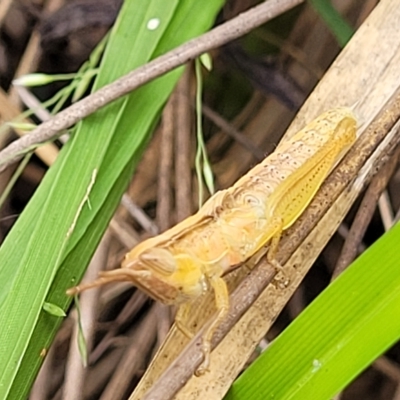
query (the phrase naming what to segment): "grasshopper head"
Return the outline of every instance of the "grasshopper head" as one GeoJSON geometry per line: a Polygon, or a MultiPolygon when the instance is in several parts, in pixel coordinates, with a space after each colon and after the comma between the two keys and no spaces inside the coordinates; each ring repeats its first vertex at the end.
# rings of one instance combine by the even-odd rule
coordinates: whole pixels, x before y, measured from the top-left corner
{"type": "Polygon", "coordinates": [[[172,251],[168,245],[164,246],[159,243],[159,237],[155,237],[142,242],[134,248],[126,255],[121,268],[109,271],[99,272],[99,278],[94,281],[87,283],[83,283],[67,290],[67,295],[73,295],[94,287],[101,286],[108,283],[120,281],[128,281],[143,291],[151,297],[166,304],[179,304],[198,297],[207,290],[207,283],[199,262],[189,255],[176,250],[172,251]]]}
{"type": "Polygon", "coordinates": [[[185,254],[174,254],[166,248],[160,247],[151,247],[143,250],[136,248],[127,254],[122,264],[121,273],[125,273],[127,279],[151,297],[166,304],[178,304],[198,297],[207,290],[207,286],[205,278],[198,263],[191,257],[185,254]]]}

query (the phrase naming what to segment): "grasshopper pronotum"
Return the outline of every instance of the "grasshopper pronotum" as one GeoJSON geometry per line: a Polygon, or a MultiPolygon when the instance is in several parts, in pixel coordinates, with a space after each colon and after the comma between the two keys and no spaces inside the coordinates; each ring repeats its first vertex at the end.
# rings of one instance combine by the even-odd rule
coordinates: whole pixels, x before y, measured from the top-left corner
{"type": "Polygon", "coordinates": [[[198,212],[162,234],[144,241],[127,253],[120,269],[100,273],[100,277],[93,282],[76,286],[66,292],[71,295],[93,287],[116,281],[129,281],[153,298],[167,304],[180,305],[176,318],[177,326],[187,335],[191,335],[183,321],[191,302],[208,291],[210,287],[214,290],[217,312],[203,336],[204,361],[198,372],[203,373],[208,367],[211,341],[214,331],[228,311],[229,297],[226,284],[222,276],[250,258],[269,242],[267,259],[278,268],[275,256],[281,233],[295,222],[310,202],[329,173],[356,140],[356,119],[348,108],[336,108],[322,114],[290,139],[285,141],[269,156],[240,179],[230,188],[218,192],[210,198],[198,212]]]}

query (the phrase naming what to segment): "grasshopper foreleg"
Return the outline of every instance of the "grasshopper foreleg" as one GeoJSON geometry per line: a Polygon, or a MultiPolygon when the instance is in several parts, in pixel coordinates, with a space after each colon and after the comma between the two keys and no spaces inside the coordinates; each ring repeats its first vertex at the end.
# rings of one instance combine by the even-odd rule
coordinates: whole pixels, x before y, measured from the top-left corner
{"type": "MultiPolygon", "coordinates": [[[[217,312],[211,323],[203,333],[201,350],[203,354],[203,361],[195,373],[196,376],[200,376],[207,372],[210,363],[211,343],[212,338],[215,331],[226,315],[229,307],[229,293],[225,281],[220,277],[216,276],[212,276],[207,278],[214,291],[217,312]]],[[[181,305],[179,308],[175,317],[175,322],[178,329],[186,336],[190,339],[192,339],[194,335],[188,328],[186,324],[190,311],[192,307],[192,303],[189,302],[181,305]]]]}
{"type": "Polygon", "coordinates": [[[217,313],[212,321],[210,325],[205,332],[202,339],[202,350],[204,358],[203,361],[196,371],[194,375],[198,376],[202,375],[207,372],[210,362],[211,345],[211,341],[216,329],[223,320],[227,314],[229,309],[229,295],[227,286],[225,282],[221,277],[217,276],[208,277],[210,284],[214,290],[217,313]]]}
{"type": "Polygon", "coordinates": [[[187,320],[189,315],[189,311],[191,310],[192,304],[189,302],[181,305],[180,305],[176,314],[175,319],[176,326],[188,339],[192,339],[194,335],[188,328],[185,324],[187,320]]]}
{"type": "Polygon", "coordinates": [[[105,285],[106,284],[114,282],[132,281],[135,276],[132,270],[126,269],[117,269],[115,270],[107,271],[103,271],[99,272],[99,277],[95,280],[91,282],[87,283],[81,283],[80,285],[70,288],[65,292],[69,295],[74,295],[80,293],[89,289],[105,285]],[[130,277],[133,276],[133,278],[130,277]]]}

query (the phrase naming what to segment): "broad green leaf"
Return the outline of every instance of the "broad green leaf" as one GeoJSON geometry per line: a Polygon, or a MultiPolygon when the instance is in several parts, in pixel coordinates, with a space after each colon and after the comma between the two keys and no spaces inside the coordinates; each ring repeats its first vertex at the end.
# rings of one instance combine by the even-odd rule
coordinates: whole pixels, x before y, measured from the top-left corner
{"type": "Polygon", "coordinates": [[[398,244],[400,240],[400,224],[397,224],[361,256],[314,301],[270,346],[243,374],[235,383],[226,396],[226,400],[241,399],[305,399],[322,400],[329,399],[344,388],[364,369],[400,338],[400,261],[398,255],[398,244]]]}
{"type": "MultiPolygon", "coordinates": [[[[47,349],[59,325],[59,319],[43,311],[44,302],[56,304],[66,310],[72,300],[65,295],[66,289],[79,281],[130,179],[134,169],[159,117],[160,112],[181,73],[180,69],[169,73],[99,111],[79,124],[71,138],[62,150],[55,164],[51,167],[31,200],[7,237],[0,250],[0,360],[0,399],[20,399],[26,397],[42,360],[43,349],[47,349]]],[[[136,1],[125,1],[112,32],[99,71],[94,90],[208,29],[222,4],[222,0],[212,0],[205,5],[193,0],[177,0],[173,1],[151,0],[144,2],[136,1]],[[159,18],[160,22],[156,29],[149,30],[146,23],[153,18],[159,18]]]]}

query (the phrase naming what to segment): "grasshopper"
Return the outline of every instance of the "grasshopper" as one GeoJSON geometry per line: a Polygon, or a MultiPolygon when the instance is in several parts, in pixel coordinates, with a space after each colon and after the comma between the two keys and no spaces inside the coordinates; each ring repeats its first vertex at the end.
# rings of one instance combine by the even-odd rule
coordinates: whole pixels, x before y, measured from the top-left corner
{"type": "Polygon", "coordinates": [[[190,338],[193,334],[186,328],[184,320],[193,301],[213,288],[217,311],[202,338],[202,349],[204,360],[197,373],[202,374],[208,369],[212,335],[227,313],[229,306],[229,296],[226,284],[222,276],[253,256],[268,244],[267,259],[277,269],[281,268],[275,257],[281,234],[296,221],[313,198],[326,177],[355,141],[357,121],[352,111],[346,108],[336,108],[322,114],[291,138],[281,143],[276,150],[229,188],[216,193],[196,213],[160,235],[144,241],[127,253],[120,269],[100,273],[99,278],[90,283],[79,285],[68,290],[69,296],[87,289],[118,281],[129,281],[154,299],[166,304],[180,305],[176,317],[177,327],[190,338]]]}

